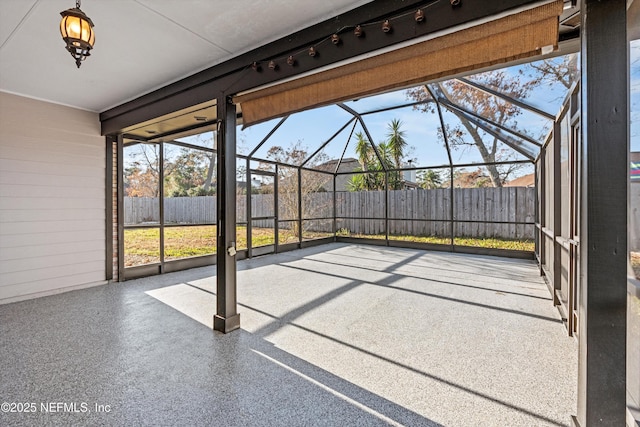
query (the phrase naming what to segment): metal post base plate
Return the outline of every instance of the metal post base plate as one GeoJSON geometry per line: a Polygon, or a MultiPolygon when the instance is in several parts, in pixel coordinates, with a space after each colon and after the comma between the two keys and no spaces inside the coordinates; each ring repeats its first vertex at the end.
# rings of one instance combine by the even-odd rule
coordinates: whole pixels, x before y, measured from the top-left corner
{"type": "Polygon", "coordinates": [[[228,333],[232,331],[240,328],[240,313],[236,314],[236,315],[226,318],[216,315],[215,314],[213,320],[214,326],[214,330],[224,333],[228,333]]]}

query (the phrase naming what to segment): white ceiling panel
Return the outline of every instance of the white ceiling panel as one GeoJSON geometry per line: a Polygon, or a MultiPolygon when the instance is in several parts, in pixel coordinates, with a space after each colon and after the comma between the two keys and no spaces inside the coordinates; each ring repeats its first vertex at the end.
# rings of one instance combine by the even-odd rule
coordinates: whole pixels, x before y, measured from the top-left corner
{"type": "Polygon", "coordinates": [[[31,9],[37,2],[37,0],[1,0],[0,27],[0,46],[2,46],[7,40],[11,33],[15,31],[31,9]]]}
{"type": "Polygon", "coordinates": [[[139,2],[165,16],[170,17],[180,24],[235,56],[270,42],[313,24],[324,20],[368,2],[362,0],[358,1],[338,0],[319,2],[280,0],[221,0],[213,1],[199,0],[180,2],[173,0],[136,0],[139,2]]]}
{"type": "Polygon", "coordinates": [[[95,111],[102,111],[286,35],[363,4],[368,1],[329,0],[321,2],[311,0],[286,1],[278,0],[84,0],[80,8],[95,22],[96,44],[91,56],[77,70],[74,60],[65,49],[58,28],[61,11],[75,6],[75,0],[0,0],[0,75],[0,90],[95,111]]]}

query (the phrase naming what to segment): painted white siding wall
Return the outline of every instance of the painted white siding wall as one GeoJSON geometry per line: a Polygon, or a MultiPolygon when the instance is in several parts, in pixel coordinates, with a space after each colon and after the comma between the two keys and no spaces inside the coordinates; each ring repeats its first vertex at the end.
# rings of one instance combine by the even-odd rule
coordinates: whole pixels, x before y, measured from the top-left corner
{"type": "Polygon", "coordinates": [[[0,92],[0,303],[7,302],[105,283],[105,143],[100,131],[98,114],[0,92]]]}

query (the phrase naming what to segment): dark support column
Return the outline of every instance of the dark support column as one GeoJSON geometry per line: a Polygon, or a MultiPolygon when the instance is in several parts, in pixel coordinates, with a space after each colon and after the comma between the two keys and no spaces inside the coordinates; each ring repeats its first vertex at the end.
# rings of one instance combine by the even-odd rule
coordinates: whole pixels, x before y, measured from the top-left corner
{"type": "Polygon", "coordinates": [[[118,134],[117,139],[117,211],[117,234],[118,256],[118,281],[123,282],[125,278],[124,271],[125,266],[124,259],[125,255],[124,238],[124,173],[123,165],[124,161],[124,140],[122,134],[118,134]]]}
{"type": "Polygon", "coordinates": [[[545,182],[544,178],[545,172],[545,167],[544,165],[546,148],[542,147],[538,162],[535,166],[535,171],[536,199],[535,201],[536,213],[536,219],[535,221],[540,227],[535,229],[536,242],[535,240],[535,248],[538,258],[540,276],[544,276],[543,266],[545,253],[544,250],[544,235],[541,229],[544,227],[545,199],[544,191],[545,187],[545,182]]]}
{"type": "Polygon", "coordinates": [[[553,279],[553,304],[562,308],[561,312],[568,318],[568,306],[563,306],[561,301],[562,275],[563,266],[562,263],[562,253],[564,249],[558,241],[558,237],[562,235],[562,215],[569,215],[569,212],[562,212],[562,191],[561,154],[562,136],[561,119],[554,120],[552,164],[553,178],[552,211],[552,232],[553,268],[551,272],[553,279]]]}
{"type": "Polygon", "coordinates": [[[165,245],[165,231],[164,199],[164,144],[161,140],[157,147],[159,151],[158,156],[159,162],[158,166],[159,176],[158,182],[159,188],[159,215],[160,227],[159,231],[160,249],[160,274],[165,274],[165,257],[164,253],[165,245]]]}
{"type": "Polygon", "coordinates": [[[226,97],[222,96],[217,99],[217,117],[220,121],[217,136],[217,263],[217,312],[214,318],[214,330],[226,333],[230,332],[240,327],[240,316],[237,312],[236,277],[236,134],[236,106],[228,102],[226,97]]]}
{"type": "Polygon", "coordinates": [[[628,156],[628,103],[628,69],[626,27],[626,0],[582,0],[582,37],[581,56],[582,66],[581,115],[583,146],[582,194],[580,255],[579,332],[578,414],[575,423],[581,426],[624,426],[626,407],[626,374],[627,232],[628,156]]]}
{"type": "Polygon", "coordinates": [[[273,185],[274,191],[274,213],[273,211],[274,219],[274,231],[275,235],[274,242],[274,252],[277,253],[279,252],[279,197],[279,166],[276,162],[275,167],[275,173],[273,185]]]}
{"type": "MultiPolygon", "coordinates": [[[[333,202],[333,227],[334,241],[336,236],[337,230],[337,203],[336,192],[337,176],[334,172],[333,177],[333,198],[332,196],[333,202]]],[[[345,148],[346,150],[346,145],[345,148]]]]}
{"type": "Polygon", "coordinates": [[[105,139],[106,144],[105,161],[105,232],[105,280],[113,280],[113,243],[114,239],[113,232],[113,198],[114,194],[113,181],[113,170],[114,164],[113,159],[114,143],[117,139],[113,136],[107,136],[105,139]]]}
{"type": "Polygon", "coordinates": [[[303,203],[302,196],[302,171],[299,167],[297,173],[298,183],[297,190],[298,204],[297,209],[298,207],[298,241],[299,247],[302,247],[303,233],[303,209],[302,207],[303,203]]]}
{"type": "Polygon", "coordinates": [[[250,258],[252,257],[252,219],[251,221],[252,213],[252,181],[251,166],[251,162],[250,158],[247,158],[246,163],[246,169],[245,180],[247,183],[246,208],[245,216],[247,224],[246,229],[247,253],[247,257],[250,258]]]}
{"type": "Polygon", "coordinates": [[[385,243],[388,247],[389,243],[389,187],[389,172],[385,170],[385,208],[384,212],[385,234],[385,243]]]}
{"type": "MultiPolygon", "coordinates": [[[[451,251],[454,251],[455,247],[455,208],[454,203],[455,195],[454,184],[455,178],[454,174],[454,170],[451,160],[450,162],[450,209],[449,213],[450,219],[450,243],[451,251]]],[[[442,128],[444,133],[444,126],[443,128],[442,128]]]]}

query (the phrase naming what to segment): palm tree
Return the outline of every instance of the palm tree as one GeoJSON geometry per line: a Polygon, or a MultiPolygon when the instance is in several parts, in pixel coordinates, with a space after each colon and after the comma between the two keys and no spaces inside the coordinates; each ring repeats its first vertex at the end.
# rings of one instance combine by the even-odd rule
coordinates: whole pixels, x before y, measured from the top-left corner
{"type": "MultiPolygon", "coordinates": [[[[358,156],[360,167],[360,172],[367,172],[361,175],[353,176],[349,186],[350,191],[375,190],[382,190],[385,188],[384,179],[384,171],[396,168],[399,169],[401,165],[407,143],[405,139],[405,133],[401,130],[402,122],[397,119],[393,119],[388,125],[389,132],[386,141],[381,142],[375,146],[375,152],[371,143],[362,132],[355,133],[356,143],[355,151],[358,156]]],[[[398,171],[389,174],[389,187],[393,189],[397,189],[402,187],[401,173],[398,171]]]]}
{"type": "MultiPolygon", "coordinates": [[[[392,160],[390,169],[394,168],[399,170],[402,166],[402,160],[404,157],[404,151],[408,144],[405,138],[405,132],[401,130],[402,122],[398,119],[393,119],[388,125],[387,141],[386,143],[392,160]]],[[[401,171],[396,171],[390,174],[390,184],[391,188],[396,189],[402,188],[403,182],[401,171]]]]}
{"type": "Polygon", "coordinates": [[[402,122],[398,119],[394,119],[388,124],[387,143],[388,147],[394,161],[395,167],[399,169],[401,166],[401,162],[404,156],[404,151],[408,144],[405,138],[405,132],[401,130],[402,122]]]}
{"type": "Polygon", "coordinates": [[[356,146],[355,151],[358,156],[362,171],[366,171],[368,169],[368,165],[371,155],[371,148],[370,143],[362,132],[355,133],[356,141],[356,146]]]}

